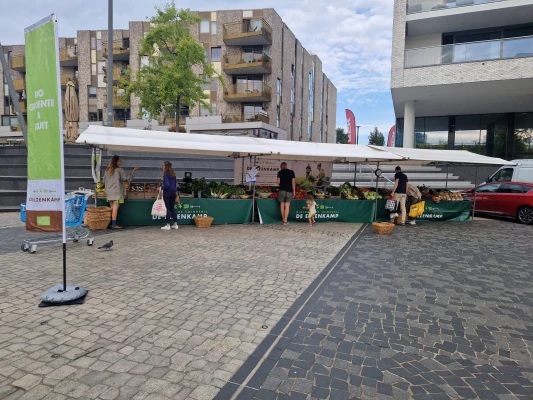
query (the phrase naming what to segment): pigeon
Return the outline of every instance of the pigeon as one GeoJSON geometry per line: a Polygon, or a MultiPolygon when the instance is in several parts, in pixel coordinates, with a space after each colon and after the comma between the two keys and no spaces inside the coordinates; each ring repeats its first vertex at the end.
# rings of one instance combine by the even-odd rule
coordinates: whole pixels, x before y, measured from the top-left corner
{"type": "Polygon", "coordinates": [[[113,240],[111,240],[111,241],[107,243],[100,247],[98,247],[98,249],[111,250],[111,249],[113,245],[113,240]]]}

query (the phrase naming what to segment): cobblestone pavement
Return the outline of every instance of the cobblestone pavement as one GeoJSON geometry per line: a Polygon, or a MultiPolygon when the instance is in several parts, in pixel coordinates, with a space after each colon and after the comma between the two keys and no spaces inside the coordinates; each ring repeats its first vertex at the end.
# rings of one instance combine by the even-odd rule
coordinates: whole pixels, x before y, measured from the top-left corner
{"type": "Polygon", "coordinates": [[[23,227],[24,224],[20,221],[20,213],[16,212],[3,212],[5,213],[0,213],[0,229],[4,228],[17,227],[23,227]]]}
{"type": "MultiPolygon", "coordinates": [[[[37,308],[41,294],[61,280],[61,245],[40,248],[35,255],[21,253],[19,242],[0,257],[0,399],[136,399],[212,399],[255,350],[281,318],[358,229],[360,225],[331,223],[309,228],[303,224],[292,224],[288,227],[274,226],[215,226],[208,230],[182,226],[178,231],[164,232],[155,227],[108,233],[104,240],[114,239],[114,250],[105,252],[78,243],[68,245],[68,282],[88,288],[89,294],[84,305],[52,308],[37,308]]],[[[21,228],[0,229],[0,242],[5,241],[21,228]]]]}
{"type": "Polygon", "coordinates": [[[437,400],[442,399],[533,399],[533,298],[532,227],[501,221],[478,221],[473,223],[420,224],[416,227],[397,227],[391,236],[376,236],[369,225],[345,255],[330,264],[330,275],[314,282],[315,291],[299,311],[284,316],[254,354],[256,366],[252,374],[235,374],[217,398],[260,399],[378,399],[382,400],[395,399],[437,400]]]}

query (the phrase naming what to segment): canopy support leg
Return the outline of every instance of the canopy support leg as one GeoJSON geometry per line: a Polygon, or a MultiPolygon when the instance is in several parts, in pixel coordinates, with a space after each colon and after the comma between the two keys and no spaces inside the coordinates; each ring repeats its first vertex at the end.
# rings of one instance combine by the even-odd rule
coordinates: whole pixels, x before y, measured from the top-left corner
{"type": "Polygon", "coordinates": [[[353,186],[356,186],[357,169],[357,163],[354,163],[354,182],[353,186]]]}
{"type": "Polygon", "coordinates": [[[447,164],[446,175],[446,182],[445,189],[448,189],[448,184],[449,168],[449,164],[447,164]]]}
{"type": "MultiPolygon", "coordinates": [[[[254,224],[255,222],[255,217],[256,197],[256,182],[253,182],[253,186],[252,203],[252,217],[251,224],[254,224]]],[[[256,156],[254,156],[253,159],[253,164],[252,161],[252,157],[250,157],[251,167],[254,168],[256,163],[256,156]]]]}
{"type": "MultiPolygon", "coordinates": [[[[376,222],[377,220],[378,201],[378,197],[377,195],[379,182],[379,178],[376,174],[376,189],[375,204],[374,217],[374,221],[372,222],[376,222]]],[[[379,169],[379,161],[377,164],[377,169],[375,170],[379,169]]]]}

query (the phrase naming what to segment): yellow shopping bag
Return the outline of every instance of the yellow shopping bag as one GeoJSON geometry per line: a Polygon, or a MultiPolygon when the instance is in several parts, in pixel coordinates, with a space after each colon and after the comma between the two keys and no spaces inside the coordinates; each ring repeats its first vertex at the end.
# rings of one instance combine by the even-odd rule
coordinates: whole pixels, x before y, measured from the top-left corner
{"type": "Polygon", "coordinates": [[[421,202],[411,205],[409,213],[409,217],[414,218],[421,216],[424,213],[425,203],[426,202],[422,201],[421,202]]]}

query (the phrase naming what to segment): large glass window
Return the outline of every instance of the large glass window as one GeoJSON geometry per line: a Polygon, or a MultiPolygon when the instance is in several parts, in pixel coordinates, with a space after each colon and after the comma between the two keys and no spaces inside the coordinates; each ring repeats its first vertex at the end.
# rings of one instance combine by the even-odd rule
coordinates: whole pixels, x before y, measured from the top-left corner
{"type": "Polygon", "coordinates": [[[419,122],[415,120],[415,127],[416,147],[422,148],[445,149],[448,147],[448,117],[429,117],[424,119],[424,132],[420,135],[420,129],[419,122]]]}
{"type": "Polygon", "coordinates": [[[473,115],[469,116],[457,116],[455,124],[455,149],[471,151],[480,154],[486,154],[486,134],[482,138],[480,126],[481,119],[479,115],[473,115]]]}
{"type": "Polygon", "coordinates": [[[515,128],[514,141],[513,158],[533,158],[533,113],[517,113],[515,116],[515,128]]]}
{"type": "Polygon", "coordinates": [[[221,61],[221,48],[219,47],[215,47],[211,49],[211,61],[221,61]]]}
{"type": "Polygon", "coordinates": [[[89,98],[96,98],[97,96],[97,88],[93,86],[89,86],[88,89],[89,94],[89,98]]]}
{"type": "Polygon", "coordinates": [[[488,115],[481,115],[480,133],[482,140],[485,136],[486,150],[485,155],[502,158],[506,158],[507,119],[505,114],[490,114],[488,115]]]}

